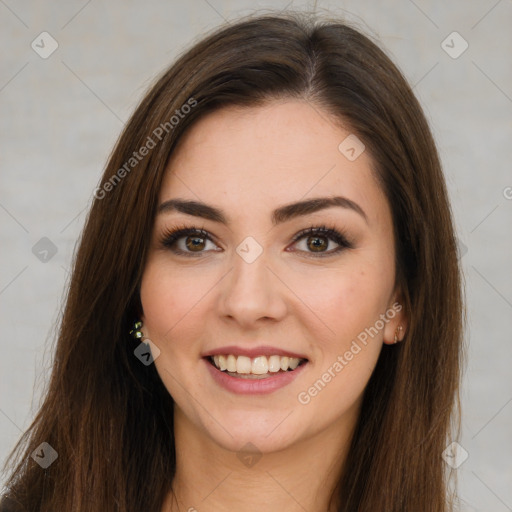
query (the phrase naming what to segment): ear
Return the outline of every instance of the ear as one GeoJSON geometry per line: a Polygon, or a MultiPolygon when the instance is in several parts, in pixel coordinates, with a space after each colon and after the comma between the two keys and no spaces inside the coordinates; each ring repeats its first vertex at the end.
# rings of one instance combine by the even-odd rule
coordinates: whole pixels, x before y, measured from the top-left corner
{"type": "Polygon", "coordinates": [[[397,343],[403,340],[406,334],[408,326],[408,318],[407,318],[403,301],[403,296],[400,290],[394,293],[386,311],[386,317],[389,319],[385,326],[384,331],[383,342],[387,344],[394,344],[395,334],[397,338],[397,343]]]}

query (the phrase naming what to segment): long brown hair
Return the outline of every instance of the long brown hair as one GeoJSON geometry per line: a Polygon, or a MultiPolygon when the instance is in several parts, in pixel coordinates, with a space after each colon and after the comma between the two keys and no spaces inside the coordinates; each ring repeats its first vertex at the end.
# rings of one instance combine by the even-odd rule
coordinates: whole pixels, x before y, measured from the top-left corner
{"type": "Polygon", "coordinates": [[[36,418],[11,454],[12,470],[7,484],[10,498],[28,511],[135,512],[160,511],[176,468],[173,428],[173,401],[152,365],[146,366],[132,354],[138,343],[127,334],[141,310],[138,288],[144,267],[162,178],[171,154],[185,131],[205,114],[226,105],[256,106],[275,98],[303,98],[354,132],[365,143],[392,211],[396,249],[396,274],[409,322],[403,343],[384,347],[365,391],[362,409],[335,497],[341,504],[339,511],[446,512],[451,509],[450,479],[441,456],[455,427],[457,436],[460,429],[459,385],[462,365],[464,312],[461,276],[447,191],[436,147],[420,105],[398,68],[369,38],[339,20],[324,20],[305,14],[288,14],[253,16],[221,27],[188,50],[158,79],[130,118],[110,157],[83,230],[74,265],[47,392],[36,418]],[[45,441],[55,449],[59,458],[43,470],[30,455],[45,441]]]}

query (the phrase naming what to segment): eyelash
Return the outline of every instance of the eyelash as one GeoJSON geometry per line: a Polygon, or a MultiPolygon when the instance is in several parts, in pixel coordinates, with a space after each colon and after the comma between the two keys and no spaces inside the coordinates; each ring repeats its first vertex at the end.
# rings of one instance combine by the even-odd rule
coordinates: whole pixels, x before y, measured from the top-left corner
{"type": "MultiPolygon", "coordinates": [[[[319,258],[332,256],[346,249],[352,249],[354,246],[343,233],[333,227],[327,227],[325,224],[320,226],[312,226],[301,231],[293,237],[292,242],[294,244],[303,238],[310,236],[315,236],[324,237],[333,241],[339,246],[328,252],[318,252],[318,253],[303,251],[298,252],[305,252],[308,257],[319,258]]],[[[183,251],[174,247],[175,243],[180,239],[187,236],[193,236],[215,242],[207,231],[191,226],[182,225],[166,230],[162,236],[160,243],[164,248],[171,249],[174,253],[188,257],[198,257],[205,253],[203,251],[193,252],[183,251]]]]}

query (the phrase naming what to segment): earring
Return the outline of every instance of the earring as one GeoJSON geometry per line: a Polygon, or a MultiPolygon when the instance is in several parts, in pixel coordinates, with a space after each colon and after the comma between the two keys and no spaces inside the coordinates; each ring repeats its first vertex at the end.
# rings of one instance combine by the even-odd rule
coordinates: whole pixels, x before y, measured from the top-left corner
{"type": "Polygon", "coordinates": [[[143,341],[142,340],[143,334],[141,330],[142,326],[142,321],[138,320],[134,322],[132,330],[129,331],[129,333],[134,339],[143,341]]]}
{"type": "Polygon", "coordinates": [[[399,336],[402,330],[402,326],[400,324],[396,329],[394,337],[394,342],[392,343],[396,344],[398,341],[402,341],[403,340],[399,339],[399,336]]]}

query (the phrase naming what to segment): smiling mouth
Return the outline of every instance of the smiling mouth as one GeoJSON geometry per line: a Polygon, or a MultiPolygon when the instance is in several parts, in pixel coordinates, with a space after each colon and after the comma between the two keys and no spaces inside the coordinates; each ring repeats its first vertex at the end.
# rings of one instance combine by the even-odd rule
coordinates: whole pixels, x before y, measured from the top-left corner
{"type": "Polygon", "coordinates": [[[282,373],[286,373],[294,371],[298,367],[308,362],[307,359],[302,359],[291,357],[275,355],[267,356],[262,355],[252,358],[245,356],[237,356],[230,354],[228,355],[217,355],[207,357],[208,361],[219,370],[233,377],[249,379],[260,379],[267,378],[282,373]]]}

